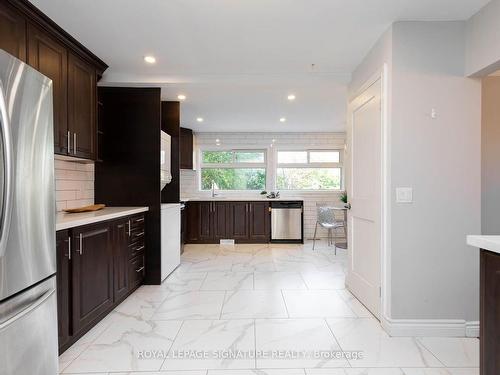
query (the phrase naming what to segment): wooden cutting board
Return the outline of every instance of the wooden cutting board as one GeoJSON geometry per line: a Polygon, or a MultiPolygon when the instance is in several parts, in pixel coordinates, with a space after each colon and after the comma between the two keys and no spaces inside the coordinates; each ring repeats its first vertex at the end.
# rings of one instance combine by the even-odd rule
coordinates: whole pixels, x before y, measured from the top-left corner
{"type": "Polygon", "coordinates": [[[93,204],[95,205],[91,205],[77,208],[67,209],[63,210],[64,212],[69,213],[77,213],[88,212],[97,211],[102,209],[106,207],[104,204],[93,204]]]}

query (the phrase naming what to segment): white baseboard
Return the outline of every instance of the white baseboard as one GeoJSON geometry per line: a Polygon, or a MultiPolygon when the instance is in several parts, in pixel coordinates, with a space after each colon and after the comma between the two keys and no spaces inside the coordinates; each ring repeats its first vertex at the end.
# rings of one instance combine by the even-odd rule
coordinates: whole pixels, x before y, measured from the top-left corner
{"type": "Polygon", "coordinates": [[[480,333],[480,325],[479,321],[473,321],[469,322],[466,322],[466,336],[469,337],[479,337],[480,333]]]}
{"type": "Polygon", "coordinates": [[[381,323],[383,327],[390,336],[397,337],[407,337],[411,336],[418,337],[479,337],[479,322],[467,322],[463,320],[429,320],[425,319],[419,320],[395,319],[382,318],[381,323]]]}

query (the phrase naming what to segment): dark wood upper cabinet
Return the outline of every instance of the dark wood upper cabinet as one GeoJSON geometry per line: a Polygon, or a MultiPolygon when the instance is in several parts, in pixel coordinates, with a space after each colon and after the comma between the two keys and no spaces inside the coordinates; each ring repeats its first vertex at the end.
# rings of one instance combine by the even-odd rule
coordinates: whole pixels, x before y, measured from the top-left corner
{"type": "Polygon", "coordinates": [[[69,230],[57,231],[56,240],[57,280],[57,302],[58,324],[58,336],[59,348],[65,345],[69,342],[70,336],[70,301],[69,297],[70,293],[69,289],[70,287],[70,269],[71,247],[69,230]]]}
{"type": "Polygon", "coordinates": [[[68,136],[67,132],[68,108],[68,89],[67,84],[68,62],[68,55],[66,47],[44,31],[28,23],[28,63],[53,81],[53,99],[54,133],[54,144],[55,152],[59,154],[68,154],[68,136]]]}
{"type": "Polygon", "coordinates": [[[250,202],[249,205],[249,237],[252,242],[268,242],[270,239],[270,221],[269,202],[250,202]]]}
{"type": "Polygon", "coordinates": [[[0,48],[23,61],[26,61],[26,21],[21,13],[4,2],[0,2],[0,48]]]}
{"type": "Polygon", "coordinates": [[[180,128],[180,169],[188,169],[193,170],[193,133],[191,129],[184,128],[180,128]]]}
{"type": "Polygon", "coordinates": [[[53,81],[54,129],[54,153],[85,159],[96,160],[97,136],[96,124],[97,120],[97,82],[107,68],[106,64],[46,16],[27,0],[3,0],[0,4],[0,48],[26,62],[53,81]]]}
{"type": "Polygon", "coordinates": [[[94,159],[96,151],[96,139],[97,135],[96,122],[97,99],[96,98],[96,73],[94,67],[84,61],[74,54],[70,53],[68,60],[68,129],[73,149],[68,153],[74,156],[87,159],[94,159]]]}
{"type": "Polygon", "coordinates": [[[113,294],[115,302],[120,300],[126,296],[129,290],[129,241],[128,226],[129,220],[125,218],[124,220],[120,220],[113,223],[113,268],[114,281],[113,294]]]}
{"type": "Polygon", "coordinates": [[[77,332],[87,328],[113,305],[113,254],[111,240],[111,226],[100,223],[72,229],[72,241],[75,249],[72,259],[72,283],[73,331],[77,332]]]}

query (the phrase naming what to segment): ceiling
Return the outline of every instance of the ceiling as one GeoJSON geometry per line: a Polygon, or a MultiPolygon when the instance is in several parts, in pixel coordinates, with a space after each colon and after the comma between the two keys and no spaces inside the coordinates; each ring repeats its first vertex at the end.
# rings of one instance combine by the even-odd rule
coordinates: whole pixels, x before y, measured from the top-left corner
{"type": "Polygon", "coordinates": [[[352,72],[383,32],[396,20],[466,20],[489,1],[487,0],[142,0],[31,0],[34,4],[111,66],[102,80],[107,84],[161,85],[164,99],[175,101],[178,93],[187,94],[187,100],[181,105],[183,125],[202,131],[340,131],[345,128],[346,86],[352,72]],[[143,61],[144,55],[154,55],[158,61],[150,66],[143,61]],[[297,100],[291,104],[285,98],[290,91],[297,95],[297,100]],[[194,120],[198,115],[206,119],[201,125],[194,120]],[[284,124],[277,121],[283,116],[288,120],[284,124]]]}

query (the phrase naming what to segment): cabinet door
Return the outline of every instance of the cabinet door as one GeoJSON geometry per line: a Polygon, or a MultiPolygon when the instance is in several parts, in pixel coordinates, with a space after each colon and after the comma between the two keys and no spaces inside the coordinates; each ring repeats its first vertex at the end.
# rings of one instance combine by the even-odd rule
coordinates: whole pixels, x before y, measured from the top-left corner
{"type": "Polygon", "coordinates": [[[114,301],[116,302],[120,300],[128,293],[129,287],[129,244],[128,223],[128,219],[113,222],[113,276],[114,281],[113,286],[113,291],[114,301]]]}
{"type": "Polygon", "coordinates": [[[227,230],[227,212],[229,208],[227,203],[221,202],[212,202],[212,236],[215,241],[219,241],[221,239],[225,239],[229,238],[229,234],[227,230]]]}
{"type": "Polygon", "coordinates": [[[72,150],[69,152],[73,156],[89,159],[95,159],[97,130],[96,129],[96,112],[97,108],[96,91],[96,74],[94,68],[74,54],[70,53],[68,60],[68,129],[71,135],[72,150]]]}
{"type": "Polygon", "coordinates": [[[252,242],[260,242],[265,243],[269,242],[270,238],[270,221],[269,202],[249,202],[249,226],[250,230],[249,237],[252,242]]]}
{"type": "Polygon", "coordinates": [[[4,2],[0,3],[0,48],[12,55],[23,61],[26,61],[26,22],[24,16],[4,2]]]}
{"type": "Polygon", "coordinates": [[[193,170],[193,133],[191,129],[184,128],[180,128],[180,169],[188,169],[193,170]]]}
{"type": "Polygon", "coordinates": [[[113,306],[113,258],[111,242],[111,230],[109,224],[103,223],[73,229],[72,239],[74,252],[72,258],[72,283],[73,329],[75,333],[93,324],[94,320],[107,311],[113,306]]]}
{"type": "Polygon", "coordinates": [[[213,214],[213,202],[189,202],[186,213],[187,215],[187,243],[208,243],[213,242],[213,214]]]}
{"type": "Polygon", "coordinates": [[[71,250],[70,231],[64,230],[56,232],[56,248],[57,270],[57,304],[58,326],[58,339],[59,349],[69,341],[71,332],[70,329],[70,303],[69,294],[70,282],[69,278],[70,272],[70,259],[72,255],[71,250]]]}
{"type": "Polygon", "coordinates": [[[28,23],[28,63],[53,81],[54,135],[54,143],[55,153],[64,155],[68,153],[68,129],[67,122],[68,118],[67,105],[68,93],[67,89],[68,55],[66,48],[56,40],[43,31],[28,23]]]}
{"type": "Polygon", "coordinates": [[[480,362],[481,374],[499,374],[500,370],[500,362],[499,358],[500,350],[500,343],[499,339],[500,335],[500,255],[486,250],[481,250],[480,259],[481,259],[480,272],[480,323],[480,362]]]}
{"type": "Polygon", "coordinates": [[[243,242],[248,241],[249,237],[249,217],[248,213],[249,209],[249,202],[231,202],[230,204],[228,218],[228,236],[236,241],[243,242]]]}

